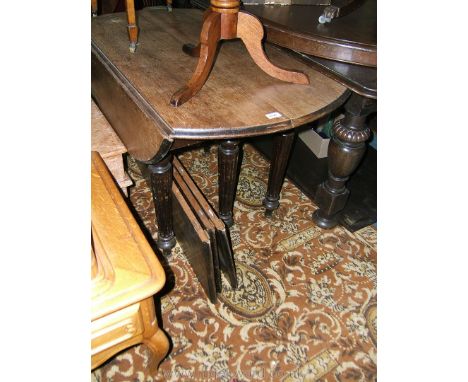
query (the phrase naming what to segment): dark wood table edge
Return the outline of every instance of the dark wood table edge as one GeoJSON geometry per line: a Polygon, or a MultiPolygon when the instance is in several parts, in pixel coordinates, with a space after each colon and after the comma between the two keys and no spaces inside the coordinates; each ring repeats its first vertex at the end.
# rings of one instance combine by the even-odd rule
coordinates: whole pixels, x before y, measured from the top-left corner
{"type": "MultiPolygon", "coordinates": [[[[186,145],[191,145],[203,140],[239,139],[256,136],[274,134],[280,131],[292,129],[310,122],[330,112],[343,104],[349,96],[348,90],[346,88],[339,97],[323,108],[294,119],[285,116],[286,120],[280,122],[246,127],[232,127],[216,129],[216,131],[210,128],[187,129],[179,128],[174,129],[168,125],[164,119],[146,100],[140,92],[131,85],[125,76],[108,58],[97,45],[93,40],[92,42],[92,53],[115,79],[119,85],[138,106],[155,124],[161,128],[162,143],[159,149],[151,159],[140,161],[147,164],[152,164],[160,161],[171,149],[174,144],[176,148],[181,148],[185,145],[181,143],[175,143],[179,140],[185,141],[186,145]]],[[[280,47],[270,44],[275,48],[280,49],[282,53],[286,54],[299,61],[300,57],[296,56],[290,51],[280,47]]]]}
{"type": "MultiPolygon", "coordinates": [[[[353,92],[365,97],[373,99],[377,99],[377,90],[366,86],[361,83],[357,83],[353,81],[341,74],[334,71],[330,68],[314,60],[314,58],[302,53],[293,51],[296,58],[310,66],[322,74],[336,81],[344,86],[353,92]]],[[[377,70],[377,68],[372,67],[368,67],[369,69],[373,69],[377,70]]]]}
{"type": "Polygon", "coordinates": [[[349,63],[357,65],[377,67],[377,46],[369,44],[345,40],[340,40],[328,37],[317,35],[310,35],[296,31],[285,26],[265,18],[251,11],[256,5],[245,5],[246,11],[253,14],[260,19],[266,30],[266,39],[270,42],[289,49],[294,49],[292,45],[298,45],[297,49],[304,53],[341,62],[349,63]],[[342,57],[344,52],[352,59],[346,59],[342,57]]]}

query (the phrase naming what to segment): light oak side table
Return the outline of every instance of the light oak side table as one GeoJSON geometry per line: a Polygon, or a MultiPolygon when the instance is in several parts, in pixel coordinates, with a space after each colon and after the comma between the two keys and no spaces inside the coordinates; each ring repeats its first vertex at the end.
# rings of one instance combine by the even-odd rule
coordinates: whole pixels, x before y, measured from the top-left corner
{"type": "Polygon", "coordinates": [[[150,372],[155,372],[160,362],[167,353],[170,344],[165,334],[158,326],[153,297],[165,284],[165,274],[162,267],[127,206],[103,160],[97,152],[92,152],[92,211],[91,288],[91,368],[94,369],[114,355],[128,347],[142,343],[148,346],[153,356],[149,364],[150,372]]]}

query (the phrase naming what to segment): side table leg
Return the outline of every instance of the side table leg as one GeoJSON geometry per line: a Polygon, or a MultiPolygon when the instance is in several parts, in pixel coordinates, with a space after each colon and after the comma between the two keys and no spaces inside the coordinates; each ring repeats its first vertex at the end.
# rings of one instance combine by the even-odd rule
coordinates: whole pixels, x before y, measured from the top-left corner
{"type": "Polygon", "coordinates": [[[226,140],[221,143],[218,148],[218,172],[219,178],[218,182],[219,186],[219,216],[229,228],[234,224],[233,217],[233,206],[236,193],[237,185],[239,150],[238,141],[226,140]]]}
{"type": "Polygon", "coordinates": [[[156,332],[152,337],[143,339],[143,343],[151,350],[152,356],[150,361],[149,370],[152,376],[157,373],[158,367],[163,358],[167,355],[169,347],[169,342],[167,337],[159,327],[156,332]]]}
{"type": "Polygon", "coordinates": [[[267,192],[262,204],[266,207],[265,213],[267,216],[271,216],[273,211],[279,207],[279,198],[286,171],[287,165],[289,159],[295,136],[294,130],[278,134],[274,138],[272,158],[270,168],[267,192]]]}
{"type": "Polygon", "coordinates": [[[158,228],[158,234],[157,245],[164,255],[168,256],[171,252],[171,249],[175,246],[176,242],[173,230],[172,199],[172,183],[173,179],[172,166],[172,155],[170,154],[159,162],[148,166],[151,176],[151,184],[154,204],[156,213],[156,217],[158,228]]]}
{"type": "Polygon", "coordinates": [[[328,150],[328,162],[329,168],[328,175],[328,179],[319,186],[316,193],[314,202],[318,205],[319,209],[314,212],[313,217],[314,222],[322,228],[329,229],[335,227],[338,222],[338,214],[345,206],[349,196],[349,191],[345,185],[350,176],[355,170],[359,164],[366,150],[366,142],[370,136],[370,129],[366,126],[365,121],[368,115],[375,110],[375,100],[366,98],[353,93],[345,106],[345,116],[343,119],[336,121],[332,129],[332,138],[328,150]]]}

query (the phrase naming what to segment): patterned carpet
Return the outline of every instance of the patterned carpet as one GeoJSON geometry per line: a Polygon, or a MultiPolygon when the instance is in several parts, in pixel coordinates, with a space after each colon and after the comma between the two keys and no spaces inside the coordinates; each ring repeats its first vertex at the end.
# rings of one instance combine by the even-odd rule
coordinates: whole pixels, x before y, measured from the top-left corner
{"type": "MultiPolygon", "coordinates": [[[[231,230],[239,287],[234,292],[223,279],[223,292],[217,304],[211,304],[198,283],[180,247],[176,247],[171,258],[164,260],[168,281],[161,300],[161,325],[173,344],[169,356],[162,362],[157,375],[149,375],[145,369],[148,359],[147,348],[143,345],[129,349],[110,360],[92,373],[92,381],[238,381],[376,381],[377,375],[376,322],[377,318],[376,295],[376,230],[371,227],[352,233],[340,227],[327,231],[319,228],[311,221],[311,214],[317,207],[287,179],[282,190],[280,207],[271,218],[265,217],[261,202],[266,190],[269,163],[248,143],[244,148],[243,162],[234,210],[236,224],[231,230]]],[[[201,149],[185,152],[180,159],[213,206],[217,207],[217,146],[212,146],[209,155],[201,149]]],[[[131,201],[150,235],[155,239],[154,212],[149,185],[139,174],[134,162],[129,161],[129,171],[136,184],[130,191],[131,201]]]]}

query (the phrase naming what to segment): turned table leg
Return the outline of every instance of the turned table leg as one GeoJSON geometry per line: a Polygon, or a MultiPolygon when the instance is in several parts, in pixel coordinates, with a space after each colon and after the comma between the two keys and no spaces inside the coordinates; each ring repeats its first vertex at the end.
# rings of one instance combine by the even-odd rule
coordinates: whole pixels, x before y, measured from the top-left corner
{"type": "Polygon", "coordinates": [[[273,211],[279,207],[279,198],[286,171],[287,165],[293,144],[295,135],[294,131],[288,131],[274,136],[273,150],[269,176],[267,192],[262,204],[266,207],[265,213],[268,217],[271,215],[273,211]]]}
{"type": "Polygon", "coordinates": [[[345,206],[349,196],[349,191],[345,185],[350,176],[355,170],[359,164],[366,150],[366,142],[370,136],[370,131],[365,122],[368,115],[375,110],[375,100],[363,97],[354,92],[345,105],[345,116],[343,119],[336,121],[332,129],[332,138],[329,145],[328,152],[328,179],[321,184],[318,188],[315,197],[315,202],[320,208],[314,212],[313,217],[314,222],[319,226],[326,229],[332,228],[336,226],[338,222],[338,214],[345,206]]]}
{"type": "Polygon", "coordinates": [[[159,162],[148,166],[151,177],[151,184],[154,204],[156,213],[156,217],[158,228],[158,234],[157,245],[164,255],[170,255],[171,249],[175,246],[176,242],[173,230],[172,199],[172,182],[173,178],[172,167],[172,155],[170,154],[159,162]]]}
{"type": "Polygon", "coordinates": [[[135,11],[134,0],[126,0],[126,9],[128,25],[127,27],[130,43],[129,50],[133,53],[135,52],[138,39],[138,28],[136,22],[136,16],[135,11]]]}
{"type": "Polygon", "coordinates": [[[237,188],[238,172],[239,148],[238,141],[226,140],[219,145],[218,150],[218,172],[219,178],[218,182],[219,186],[219,216],[229,228],[234,224],[233,217],[233,206],[237,188]]]}
{"type": "Polygon", "coordinates": [[[95,17],[97,16],[98,9],[98,5],[97,0],[91,0],[91,6],[92,16],[95,17]]]}

